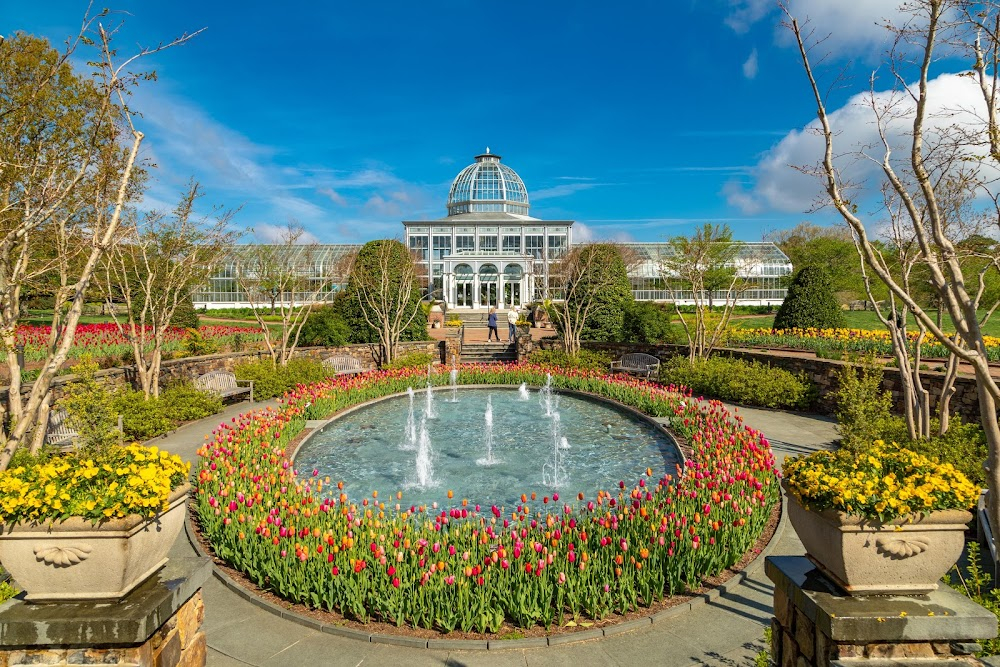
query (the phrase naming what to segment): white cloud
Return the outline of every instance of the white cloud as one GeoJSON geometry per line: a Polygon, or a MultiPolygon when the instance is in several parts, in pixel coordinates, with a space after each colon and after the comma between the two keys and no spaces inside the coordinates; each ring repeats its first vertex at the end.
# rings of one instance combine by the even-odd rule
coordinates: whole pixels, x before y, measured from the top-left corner
{"type": "MultiPolygon", "coordinates": [[[[793,168],[815,166],[822,159],[824,148],[823,138],[815,132],[819,121],[813,121],[804,128],[791,131],[765,154],[750,172],[749,180],[732,180],[725,185],[724,193],[730,203],[749,215],[764,210],[800,212],[810,209],[825,196],[822,182],[793,168]]],[[[861,206],[876,206],[881,170],[879,166],[881,144],[868,92],[854,96],[842,107],[831,112],[828,117],[835,135],[836,168],[847,182],[866,189],[867,199],[863,193],[846,193],[861,206]],[[866,150],[873,160],[860,156],[860,150],[866,150]]],[[[937,134],[957,126],[974,132],[984,127],[976,113],[983,105],[979,88],[973,79],[955,74],[943,74],[929,82],[927,116],[925,127],[928,154],[937,134]]],[[[882,108],[892,107],[895,116],[886,129],[894,158],[902,162],[908,159],[909,134],[915,105],[910,97],[883,91],[875,94],[875,104],[882,108]]],[[[977,153],[972,146],[965,146],[965,153],[971,157],[977,153]]]]}
{"type": "Polygon", "coordinates": [[[322,187],[317,189],[317,193],[326,197],[332,201],[335,204],[339,206],[347,206],[348,202],[345,198],[332,188],[328,187],[322,187]]]}
{"type": "Polygon", "coordinates": [[[568,196],[580,191],[588,190],[604,184],[593,182],[574,182],[560,184],[552,187],[540,189],[535,191],[529,192],[529,199],[534,202],[552,198],[568,196]]]}
{"type": "MultiPolygon", "coordinates": [[[[263,223],[254,226],[253,230],[255,239],[262,243],[284,243],[286,240],[288,229],[287,225],[275,225],[263,223]]],[[[296,242],[299,244],[317,243],[319,239],[309,231],[305,231],[296,242]]]]}
{"type": "MultiPolygon", "coordinates": [[[[830,37],[824,44],[824,48],[839,52],[877,51],[891,40],[890,34],[883,26],[887,20],[897,22],[909,15],[900,8],[902,0],[787,0],[790,13],[802,23],[808,18],[810,28],[815,28],[817,37],[821,38],[832,30],[830,37]]],[[[737,33],[745,34],[758,23],[764,21],[776,27],[780,42],[790,39],[787,30],[777,26],[784,17],[773,0],[730,0],[731,11],[725,19],[725,23],[737,33]]]]}
{"type": "Polygon", "coordinates": [[[756,48],[753,48],[749,56],[742,66],[742,71],[745,78],[752,80],[757,76],[759,68],[758,61],[758,52],[756,48]]]}

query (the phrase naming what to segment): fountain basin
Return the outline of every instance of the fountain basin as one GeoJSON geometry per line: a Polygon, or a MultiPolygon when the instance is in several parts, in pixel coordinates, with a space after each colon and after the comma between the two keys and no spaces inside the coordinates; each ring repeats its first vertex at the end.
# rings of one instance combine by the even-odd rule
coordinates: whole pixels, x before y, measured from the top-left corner
{"type": "MultiPolygon", "coordinates": [[[[574,392],[553,392],[559,395],[559,434],[553,434],[553,420],[545,416],[536,391],[531,392],[528,400],[522,400],[516,387],[462,387],[457,390],[458,403],[435,401],[436,418],[427,419],[428,434],[433,445],[433,484],[423,487],[417,480],[415,452],[406,448],[407,394],[399,394],[358,406],[341,414],[302,443],[294,457],[297,470],[319,470],[319,474],[344,483],[344,493],[357,502],[377,490],[383,499],[401,490],[403,506],[438,503],[439,507],[455,506],[465,497],[473,504],[513,507],[520,502],[521,493],[536,493],[539,499],[557,493],[565,500],[575,500],[579,492],[591,500],[599,490],[616,490],[621,479],[630,485],[650,467],[655,476],[672,472],[683,459],[671,436],[655,422],[637,412],[604,399],[574,392]],[[543,469],[564,437],[570,448],[558,450],[565,475],[557,476],[557,485],[552,485],[552,475],[543,475],[543,469]],[[488,396],[492,400],[494,464],[484,465],[487,443],[485,416],[488,396]]],[[[451,397],[452,388],[438,387],[434,398],[451,397]]],[[[417,401],[417,421],[422,418],[423,401],[417,401]]]]}

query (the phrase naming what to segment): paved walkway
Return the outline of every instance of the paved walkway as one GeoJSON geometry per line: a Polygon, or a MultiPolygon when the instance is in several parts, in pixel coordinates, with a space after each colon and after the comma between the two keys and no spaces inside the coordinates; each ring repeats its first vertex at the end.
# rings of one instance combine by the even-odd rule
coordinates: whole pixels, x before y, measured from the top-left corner
{"type": "MultiPolygon", "coordinates": [[[[696,665],[734,667],[753,664],[753,657],[763,646],[763,628],[770,623],[772,586],[764,575],[761,561],[752,565],[752,574],[730,593],[673,618],[642,629],[613,637],[557,647],[502,651],[449,651],[405,648],[363,642],[322,633],[279,618],[247,602],[212,578],[203,589],[206,612],[204,627],[209,645],[208,666],[223,667],[233,665],[286,666],[309,665],[402,665],[420,667],[427,665],[468,666],[592,666],[650,664],[665,667],[696,665]]],[[[738,408],[747,424],[762,431],[770,440],[778,458],[830,447],[836,438],[834,423],[827,418],[748,408],[738,408]]],[[[214,419],[191,424],[153,443],[193,461],[206,433],[215,425],[249,409],[247,403],[232,406],[214,419]]],[[[790,527],[779,534],[775,555],[801,554],[804,550],[790,527]]],[[[193,551],[183,534],[175,545],[171,555],[190,556],[193,551]]]]}

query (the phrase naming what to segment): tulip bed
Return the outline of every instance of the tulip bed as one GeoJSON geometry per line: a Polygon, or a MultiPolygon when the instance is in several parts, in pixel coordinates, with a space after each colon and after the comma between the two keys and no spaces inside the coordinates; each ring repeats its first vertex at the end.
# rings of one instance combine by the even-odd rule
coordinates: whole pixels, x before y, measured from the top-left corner
{"type": "MultiPolygon", "coordinates": [[[[741,347],[786,348],[811,351],[832,350],[886,357],[892,355],[892,346],[888,330],[842,329],[818,329],[814,328],[777,330],[767,329],[746,329],[734,327],[727,331],[727,344],[741,347]]],[[[921,345],[921,356],[926,359],[946,359],[949,355],[948,349],[933,336],[926,336],[921,345]]],[[[1000,338],[985,335],[984,340],[989,361],[1000,361],[1000,338]]],[[[916,342],[918,335],[912,331],[908,334],[911,344],[916,342]]]]}
{"type": "MultiPolygon", "coordinates": [[[[77,327],[68,358],[73,359],[88,355],[96,358],[118,356],[132,352],[131,344],[114,323],[84,324],[77,327]]],[[[15,335],[18,344],[25,346],[25,361],[30,362],[43,361],[46,357],[51,326],[29,326],[25,325],[17,328],[15,335]]],[[[203,338],[212,340],[221,346],[230,346],[238,335],[244,344],[251,344],[264,340],[260,328],[224,326],[201,326],[198,330],[203,338]]],[[[164,351],[171,352],[182,349],[184,342],[188,335],[188,330],[181,328],[172,328],[167,332],[164,351]]],[[[0,360],[5,359],[4,355],[0,352],[0,360]]]]}
{"type": "MultiPolygon", "coordinates": [[[[716,402],[702,402],[675,387],[587,371],[566,371],[525,363],[459,366],[460,384],[542,385],[551,371],[553,387],[588,392],[630,405],[649,415],[668,417],[673,431],[689,443],[687,463],[663,475],[649,470],[610,489],[586,489],[568,500],[557,493],[541,498],[522,496],[516,507],[480,507],[474,499],[456,499],[451,507],[408,505],[401,494],[350,499],[340,491],[337,484],[293,467],[291,445],[306,422],[374,398],[400,393],[427,382],[422,370],[404,369],[333,379],[286,394],[281,408],[251,413],[219,426],[200,451],[196,503],[202,533],[219,556],[258,585],[289,600],[365,622],[372,620],[444,631],[497,632],[506,622],[522,628],[628,612],[700,586],[700,581],[736,563],[753,546],[769,520],[779,494],[775,461],[766,439],[716,402]]],[[[446,373],[433,373],[429,381],[442,386],[449,381],[446,373]]]]}

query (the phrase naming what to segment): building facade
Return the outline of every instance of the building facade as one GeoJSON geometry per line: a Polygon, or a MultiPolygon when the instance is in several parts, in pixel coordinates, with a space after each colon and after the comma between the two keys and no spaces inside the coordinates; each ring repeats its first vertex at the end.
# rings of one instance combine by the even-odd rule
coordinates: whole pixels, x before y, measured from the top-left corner
{"type": "MultiPolygon", "coordinates": [[[[449,309],[478,310],[494,307],[505,309],[560,296],[558,261],[573,247],[573,220],[543,220],[531,217],[528,191],[519,175],[488,149],[457,175],[449,190],[446,216],[435,220],[403,220],[405,243],[422,269],[427,297],[445,301],[449,309]]],[[[786,292],[783,282],[793,269],[787,257],[773,243],[741,243],[733,268],[750,286],[738,296],[743,305],[774,305],[782,303],[786,292]]],[[[325,286],[321,289],[275,297],[299,303],[316,299],[327,300],[344,285],[343,258],[359,246],[323,245],[290,252],[287,262],[301,272],[304,284],[325,286]]],[[[692,295],[670,289],[670,276],[663,273],[662,260],[672,247],[665,243],[622,243],[634,259],[628,272],[636,300],[691,302],[692,295]]],[[[234,276],[240,253],[239,246],[203,289],[194,294],[195,307],[216,308],[249,305],[234,276]]]]}

